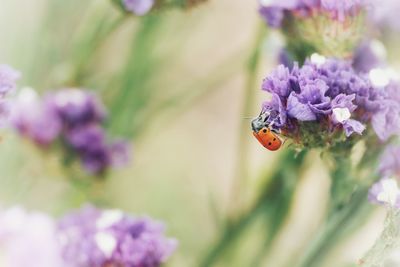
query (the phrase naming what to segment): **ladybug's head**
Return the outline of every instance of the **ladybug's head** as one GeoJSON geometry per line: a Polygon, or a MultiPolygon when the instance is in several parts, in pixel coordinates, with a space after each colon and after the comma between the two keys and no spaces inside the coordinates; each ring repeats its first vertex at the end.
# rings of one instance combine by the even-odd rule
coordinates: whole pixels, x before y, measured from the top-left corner
{"type": "Polygon", "coordinates": [[[271,112],[267,110],[263,109],[258,117],[254,118],[251,123],[252,127],[252,129],[254,132],[258,132],[262,129],[266,127],[268,128],[270,126],[271,122],[271,112]]]}

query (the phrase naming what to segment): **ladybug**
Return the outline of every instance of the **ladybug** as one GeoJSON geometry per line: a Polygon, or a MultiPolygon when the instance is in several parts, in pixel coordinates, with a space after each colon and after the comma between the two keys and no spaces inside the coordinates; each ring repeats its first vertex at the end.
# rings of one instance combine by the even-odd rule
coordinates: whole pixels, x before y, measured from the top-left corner
{"type": "Polygon", "coordinates": [[[276,151],[280,149],[283,144],[283,142],[278,135],[269,128],[265,127],[263,128],[257,132],[254,131],[253,134],[260,143],[266,148],[271,151],[276,151]]]}
{"type": "Polygon", "coordinates": [[[257,118],[253,119],[252,124],[253,134],[260,143],[266,148],[271,151],[275,151],[280,149],[280,148],[284,143],[279,136],[279,129],[274,128],[274,119],[270,119],[274,117],[269,111],[263,110],[257,118]]]}

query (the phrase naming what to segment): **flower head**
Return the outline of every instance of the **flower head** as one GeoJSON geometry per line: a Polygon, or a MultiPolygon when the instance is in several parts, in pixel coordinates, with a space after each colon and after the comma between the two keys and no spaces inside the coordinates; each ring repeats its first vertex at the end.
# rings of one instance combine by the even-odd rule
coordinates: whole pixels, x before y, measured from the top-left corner
{"type": "Polygon", "coordinates": [[[117,141],[108,141],[107,137],[103,124],[105,117],[105,110],[98,98],[91,93],[77,89],[66,89],[48,95],[41,100],[33,89],[23,89],[15,100],[11,121],[13,125],[18,131],[22,135],[32,140],[41,147],[46,148],[54,144],[61,144],[66,153],[71,153],[80,160],[85,170],[92,174],[101,174],[108,170],[109,167],[116,166],[120,166],[126,163],[129,159],[128,146],[125,142],[117,141]]]}
{"type": "Polygon", "coordinates": [[[314,56],[314,60],[308,60],[301,68],[297,65],[291,70],[281,65],[263,81],[262,89],[272,94],[272,100],[263,103],[263,111],[268,114],[265,124],[272,125],[288,137],[292,138],[299,143],[306,144],[302,141],[307,140],[307,146],[328,146],[343,141],[340,133],[344,132],[344,137],[351,137],[355,135],[362,135],[369,124],[380,139],[385,140],[400,132],[400,110],[399,91],[396,83],[391,83],[382,88],[373,85],[368,75],[356,72],[348,61],[333,59],[326,59],[314,56]]]}
{"type": "Polygon", "coordinates": [[[143,266],[154,267],[159,266],[166,261],[176,248],[177,244],[176,240],[165,237],[164,232],[164,226],[160,223],[156,222],[149,218],[136,218],[128,215],[118,210],[100,210],[91,206],[87,206],[80,210],[67,216],[60,220],[58,234],[62,247],[63,256],[66,262],[72,267],[87,266],[95,267],[114,266],[139,267],[143,266]]]}
{"type": "Polygon", "coordinates": [[[275,28],[281,28],[287,39],[296,40],[297,45],[306,49],[306,47],[311,47],[313,51],[317,51],[325,55],[336,56],[348,56],[357,45],[362,35],[363,27],[363,18],[362,14],[367,6],[366,0],[285,0],[281,1],[273,0],[260,0],[260,6],[259,13],[269,26],[275,28]]]}

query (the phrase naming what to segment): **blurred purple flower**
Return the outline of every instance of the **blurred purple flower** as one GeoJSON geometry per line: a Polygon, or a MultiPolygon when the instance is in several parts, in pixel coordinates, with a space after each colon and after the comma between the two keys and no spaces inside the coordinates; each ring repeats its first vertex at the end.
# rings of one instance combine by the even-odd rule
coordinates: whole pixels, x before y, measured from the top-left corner
{"type": "Polygon", "coordinates": [[[128,144],[124,142],[108,142],[103,124],[105,116],[105,110],[100,101],[91,93],[76,89],[66,89],[49,95],[42,100],[37,95],[32,89],[25,89],[19,95],[15,102],[15,107],[12,114],[12,123],[19,133],[27,137],[43,147],[46,147],[58,141],[65,146],[65,152],[71,154],[79,159],[86,170],[92,174],[101,174],[107,171],[111,167],[117,167],[127,163],[129,156],[128,144]]]}
{"type": "Polygon", "coordinates": [[[144,15],[150,11],[154,4],[154,0],[123,0],[123,3],[127,11],[129,11],[135,14],[136,15],[140,16],[144,15]]]}
{"type": "Polygon", "coordinates": [[[57,115],[55,111],[43,103],[34,90],[30,88],[23,88],[13,103],[13,107],[11,115],[11,122],[20,134],[32,140],[37,144],[43,146],[47,146],[56,140],[61,133],[62,124],[60,119],[57,115]]]}
{"type": "Polygon", "coordinates": [[[56,225],[52,218],[44,214],[38,213],[29,213],[18,207],[14,207],[0,212],[0,242],[1,252],[0,265],[6,267],[68,267],[63,264],[60,248],[56,236],[56,225]]]}
{"type": "Polygon", "coordinates": [[[110,166],[117,167],[123,166],[129,161],[130,157],[128,148],[129,146],[127,142],[120,141],[108,144],[106,139],[106,135],[103,128],[98,125],[93,124],[72,129],[67,134],[66,138],[69,144],[74,149],[81,159],[83,165],[88,172],[95,174],[100,174],[107,170],[110,166]]]}
{"type": "Polygon", "coordinates": [[[372,69],[384,66],[386,61],[386,50],[383,44],[377,40],[373,40],[369,41],[365,41],[360,44],[357,48],[354,53],[353,60],[353,66],[356,71],[361,72],[368,72],[372,69]]]}
{"type": "Polygon", "coordinates": [[[63,259],[72,267],[88,266],[93,267],[115,266],[134,267],[155,267],[159,266],[167,260],[176,248],[177,244],[176,240],[165,237],[163,225],[148,218],[138,218],[132,217],[118,210],[100,210],[91,206],[87,206],[69,215],[60,220],[58,234],[62,247],[63,259]]]}
{"type": "Polygon", "coordinates": [[[58,113],[65,127],[70,128],[92,123],[100,123],[104,120],[105,116],[105,109],[95,96],[90,92],[77,89],[64,89],[53,94],[47,97],[48,105],[52,106],[58,113]]]}

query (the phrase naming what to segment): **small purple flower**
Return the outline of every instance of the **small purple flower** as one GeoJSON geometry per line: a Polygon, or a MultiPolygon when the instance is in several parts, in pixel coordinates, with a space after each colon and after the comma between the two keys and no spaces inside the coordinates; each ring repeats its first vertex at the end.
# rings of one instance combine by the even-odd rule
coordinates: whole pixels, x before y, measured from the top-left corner
{"type": "Polygon", "coordinates": [[[43,146],[49,145],[57,139],[61,133],[62,123],[55,110],[44,104],[33,89],[29,88],[24,88],[19,94],[14,102],[10,120],[15,129],[22,135],[33,140],[37,144],[43,146]]]}
{"type": "Polygon", "coordinates": [[[280,65],[265,79],[264,80],[262,85],[262,89],[266,91],[277,95],[283,98],[285,98],[289,95],[290,91],[290,85],[289,83],[290,73],[289,69],[282,65],[280,65]]]}
{"type": "Polygon", "coordinates": [[[135,14],[136,15],[141,16],[147,14],[152,8],[154,4],[154,0],[123,0],[123,3],[127,11],[129,11],[135,14]]]}
{"type": "Polygon", "coordinates": [[[115,266],[134,267],[158,267],[167,260],[176,248],[177,244],[176,240],[165,237],[163,225],[148,218],[136,218],[128,215],[118,210],[100,210],[91,206],[86,206],[80,210],[69,215],[60,220],[58,234],[62,247],[63,256],[66,262],[72,267],[88,266],[93,267],[115,266]]]}
{"type": "Polygon", "coordinates": [[[32,140],[44,149],[53,144],[62,144],[62,147],[68,155],[78,158],[87,172],[97,175],[105,173],[111,167],[119,167],[127,162],[129,158],[128,154],[128,145],[123,142],[108,141],[103,124],[105,116],[105,111],[101,103],[93,94],[86,91],[75,89],[67,89],[47,95],[42,101],[32,89],[24,89],[19,95],[14,104],[15,107],[11,117],[12,124],[20,134],[32,140]]]}
{"type": "Polygon", "coordinates": [[[66,89],[59,91],[52,95],[49,95],[47,98],[48,105],[52,106],[58,113],[66,128],[76,127],[87,124],[94,123],[100,123],[104,120],[105,116],[105,109],[95,96],[89,92],[77,89],[66,89]]]}

